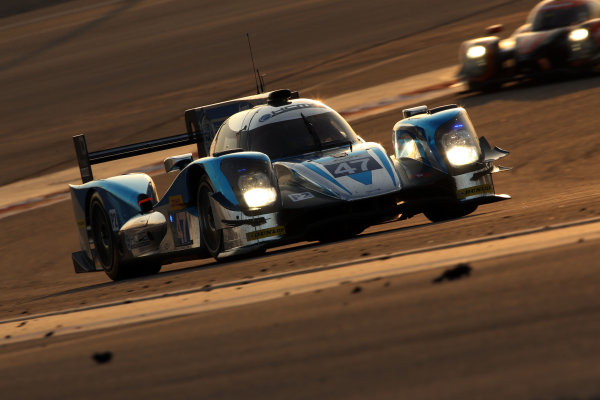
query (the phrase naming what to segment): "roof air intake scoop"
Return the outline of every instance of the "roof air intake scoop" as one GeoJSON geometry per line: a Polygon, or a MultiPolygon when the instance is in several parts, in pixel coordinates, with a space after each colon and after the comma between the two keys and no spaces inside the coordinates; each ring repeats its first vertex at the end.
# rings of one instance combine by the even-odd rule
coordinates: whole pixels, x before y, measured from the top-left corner
{"type": "Polygon", "coordinates": [[[268,97],[268,105],[275,106],[280,106],[288,104],[291,97],[293,93],[288,89],[280,89],[282,90],[277,90],[270,93],[268,97]]]}

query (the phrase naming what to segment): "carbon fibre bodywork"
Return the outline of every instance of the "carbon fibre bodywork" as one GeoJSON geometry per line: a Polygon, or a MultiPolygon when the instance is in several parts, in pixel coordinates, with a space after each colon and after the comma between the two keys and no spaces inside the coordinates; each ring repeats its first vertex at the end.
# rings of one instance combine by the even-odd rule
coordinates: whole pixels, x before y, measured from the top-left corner
{"type": "Polygon", "coordinates": [[[460,69],[459,78],[466,82],[470,90],[483,90],[495,88],[504,82],[526,78],[533,78],[585,72],[600,72],[600,2],[596,0],[544,0],[533,8],[524,24],[517,29],[507,38],[503,39],[494,35],[503,29],[502,25],[488,26],[488,36],[462,42],[459,52],[460,69]]]}

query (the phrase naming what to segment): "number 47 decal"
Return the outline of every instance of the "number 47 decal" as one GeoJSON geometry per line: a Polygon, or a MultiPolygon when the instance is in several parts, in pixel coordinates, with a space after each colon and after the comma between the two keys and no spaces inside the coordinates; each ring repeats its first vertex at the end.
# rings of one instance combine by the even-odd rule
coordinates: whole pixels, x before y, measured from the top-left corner
{"type": "Polygon", "coordinates": [[[179,212],[175,214],[175,221],[174,221],[176,229],[177,239],[177,245],[180,246],[189,244],[192,242],[190,237],[188,221],[187,217],[186,212],[179,212]]]}
{"type": "Polygon", "coordinates": [[[333,163],[325,166],[330,173],[336,178],[368,171],[376,170],[382,168],[380,164],[376,160],[369,156],[361,158],[357,158],[337,163],[333,163]]]}

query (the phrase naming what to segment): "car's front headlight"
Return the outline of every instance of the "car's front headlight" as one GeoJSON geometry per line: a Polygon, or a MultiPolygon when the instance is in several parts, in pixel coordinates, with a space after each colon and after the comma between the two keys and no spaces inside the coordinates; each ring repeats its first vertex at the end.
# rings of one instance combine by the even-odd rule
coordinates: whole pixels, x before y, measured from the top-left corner
{"type": "Polygon", "coordinates": [[[516,44],[516,40],[511,38],[507,38],[509,39],[500,40],[498,44],[499,48],[502,50],[507,51],[512,50],[515,48],[516,44]]]}
{"type": "Polygon", "coordinates": [[[588,38],[589,36],[589,32],[587,29],[583,28],[579,28],[572,31],[571,31],[569,35],[569,39],[574,42],[579,42],[584,40],[588,38]]]}
{"type": "Polygon", "coordinates": [[[244,200],[249,208],[254,209],[267,206],[275,202],[277,195],[275,188],[273,187],[269,178],[264,172],[255,172],[240,176],[238,180],[238,186],[243,195],[244,200]]]}
{"type": "Polygon", "coordinates": [[[442,144],[448,160],[453,166],[461,166],[474,163],[478,161],[480,156],[480,151],[476,139],[472,133],[465,129],[463,124],[456,124],[451,131],[447,132],[442,138],[442,144]]]}
{"type": "Polygon", "coordinates": [[[486,49],[484,46],[480,45],[476,45],[468,48],[466,55],[469,58],[473,59],[483,57],[486,53],[486,49]]]}

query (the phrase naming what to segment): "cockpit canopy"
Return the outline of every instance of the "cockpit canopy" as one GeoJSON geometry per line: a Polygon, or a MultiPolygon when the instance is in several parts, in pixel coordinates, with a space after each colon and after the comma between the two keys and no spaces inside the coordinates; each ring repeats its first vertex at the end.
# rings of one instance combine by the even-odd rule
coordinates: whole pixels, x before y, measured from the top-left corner
{"type": "Polygon", "coordinates": [[[544,31],[575,25],[583,22],[598,15],[600,7],[600,3],[596,1],[576,1],[578,2],[555,0],[540,2],[532,11],[528,18],[528,23],[530,23],[533,31],[544,31]]]}
{"type": "Polygon", "coordinates": [[[210,155],[238,148],[244,150],[261,152],[266,154],[273,160],[280,159],[357,143],[361,142],[350,125],[335,111],[319,102],[305,99],[294,100],[287,105],[276,107],[267,105],[254,108],[234,115],[224,122],[219,130],[211,147],[210,155]]]}

